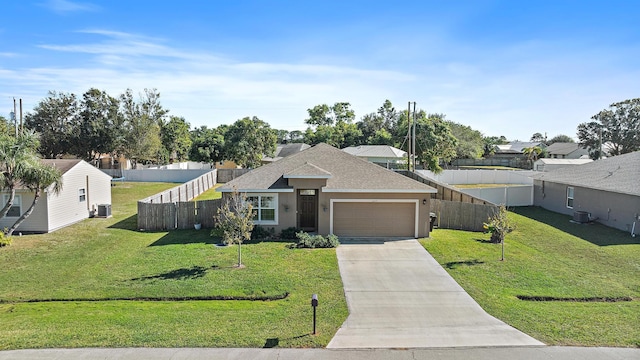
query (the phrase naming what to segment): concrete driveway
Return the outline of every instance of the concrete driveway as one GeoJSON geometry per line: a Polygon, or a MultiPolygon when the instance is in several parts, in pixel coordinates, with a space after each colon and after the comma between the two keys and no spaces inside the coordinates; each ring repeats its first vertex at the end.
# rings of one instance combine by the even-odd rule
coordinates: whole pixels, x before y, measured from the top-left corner
{"type": "Polygon", "coordinates": [[[414,348],[512,346],[540,346],[544,344],[489,315],[471,298],[416,240],[380,241],[356,241],[341,244],[337,249],[338,261],[350,314],[329,344],[327,348],[414,348]]]}

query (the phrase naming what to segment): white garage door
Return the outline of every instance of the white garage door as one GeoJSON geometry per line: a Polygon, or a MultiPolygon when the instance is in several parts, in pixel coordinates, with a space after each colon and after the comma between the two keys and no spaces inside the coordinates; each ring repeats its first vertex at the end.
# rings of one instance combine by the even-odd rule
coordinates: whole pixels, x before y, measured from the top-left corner
{"type": "Polygon", "coordinates": [[[416,202],[335,202],[333,205],[333,233],[340,237],[415,237],[415,220],[416,202]]]}

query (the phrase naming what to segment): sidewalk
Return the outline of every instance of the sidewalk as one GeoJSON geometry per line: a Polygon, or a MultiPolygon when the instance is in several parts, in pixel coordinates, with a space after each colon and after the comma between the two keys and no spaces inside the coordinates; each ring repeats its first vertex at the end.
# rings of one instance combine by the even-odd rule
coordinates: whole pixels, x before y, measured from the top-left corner
{"type": "Polygon", "coordinates": [[[454,360],[466,359],[483,360],[518,359],[548,360],[552,359],[573,360],[625,360],[640,359],[640,349],[622,348],[540,347],[493,347],[487,348],[414,349],[400,350],[385,349],[365,350],[294,349],[248,349],[226,348],[169,348],[165,349],[151,348],[93,349],[55,349],[0,351],[0,360],[90,360],[94,359],[109,360],[180,360],[215,359],[244,360],[248,359],[281,360],[308,360],[321,359],[336,360],[340,359],[357,360],[423,360],[431,359],[454,360]]]}

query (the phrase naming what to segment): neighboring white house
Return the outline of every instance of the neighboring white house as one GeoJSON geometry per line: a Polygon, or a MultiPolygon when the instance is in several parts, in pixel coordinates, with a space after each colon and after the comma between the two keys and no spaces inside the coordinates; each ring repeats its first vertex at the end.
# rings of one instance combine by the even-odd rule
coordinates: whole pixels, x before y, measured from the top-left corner
{"type": "MultiPolygon", "coordinates": [[[[98,214],[99,206],[106,205],[100,208],[108,212],[103,215],[110,215],[111,199],[111,177],[83,160],[57,159],[44,159],[43,163],[56,167],[62,174],[62,190],[58,195],[46,190],[42,195],[33,212],[18,228],[15,232],[40,233],[48,233],[98,214]]],[[[0,220],[0,228],[10,227],[30,206],[34,197],[34,193],[27,189],[16,189],[14,204],[6,216],[0,220]]],[[[8,201],[8,193],[4,192],[2,196],[2,206],[8,201]]]]}
{"type": "Polygon", "coordinates": [[[342,151],[376,164],[388,167],[390,165],[407,164],[407,152],[397,148],[387,145],[362,145],[360,146],[353,146],[342,149],[342,151]]]}
{"type": "Polygon", "coordinates": [[[588,158],[590,152],[585,148],[581,147],[578,143],[564,143],[558,142],[550,145],[546,148],[549,158],[558,159],[575,159],[588,158]]]}
{"type": "Polygon", "coordinates": [[[585,164],[594,161],[590,159],[574,159],[544,158],[538,160],[534,162],[534,171],[551,171],[560,168],[569,166],[573,166],[585,164]]]}

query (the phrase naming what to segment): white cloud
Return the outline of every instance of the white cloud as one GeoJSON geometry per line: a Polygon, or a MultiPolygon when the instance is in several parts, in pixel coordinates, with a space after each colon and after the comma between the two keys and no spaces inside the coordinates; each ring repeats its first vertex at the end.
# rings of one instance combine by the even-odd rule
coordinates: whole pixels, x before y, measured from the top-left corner
{"type": "Polygon", "coordinates": [[[67,0],[50,0],[42,5],[48,8],[52,11],[59,14],[65,14],[77,12],[92,12],[97,11],[101,8],[95,4],[78,2],[74,2],[67,0]]]}
{"type": "Polygon", "coordinates": [[[0,83],[7,84],[0,96],[23,96],[29,110],[51,90],[80,94],[94,86],[116,95],[131,87],[136,93],[146,88],[158,88],[162,102],[175,115],[183,116],[194,126],[230,123],[244,116],[258,116],[276,128],[303,129],[306,109],[318,104],[349,100],[359,117],[378,108],[386,98],[391,100],[398,109],[404,109],[407,101],[417,101],[419,107],[429,112],[445,113],[449,119],[471,126],[488,135],[504,135],[512,139],[527,140],[535,132],[548,132],[550,137],[562,133],[575,137],[576,126],[613,102],[638,96],[639,84],[631,80],[640,78],[638,69],[620,69],[616,62],[623,58],[638,58],[634,50],[613,52],[595,48],[578,51],[563,51],[562,44],[531,42],[500,48],[476,48],[451,44],[452,55],[426,61],[418,51],[414,55],[415,59],[405,67],[387,65],[383,68],[372,68],[365,57],[340,62],[347,65],[337,65],[327,60],[308,60],[301,62],[238,61],[229,56],[197,49],[172,46],[168,40],[115,31],[93,29],[82,32],[96,36],[96,40],[83,44],[47,44],[39,46],[57,57],[68,52],[68,62],[41,68],[4,69],[0,65],[0,83]]]}

